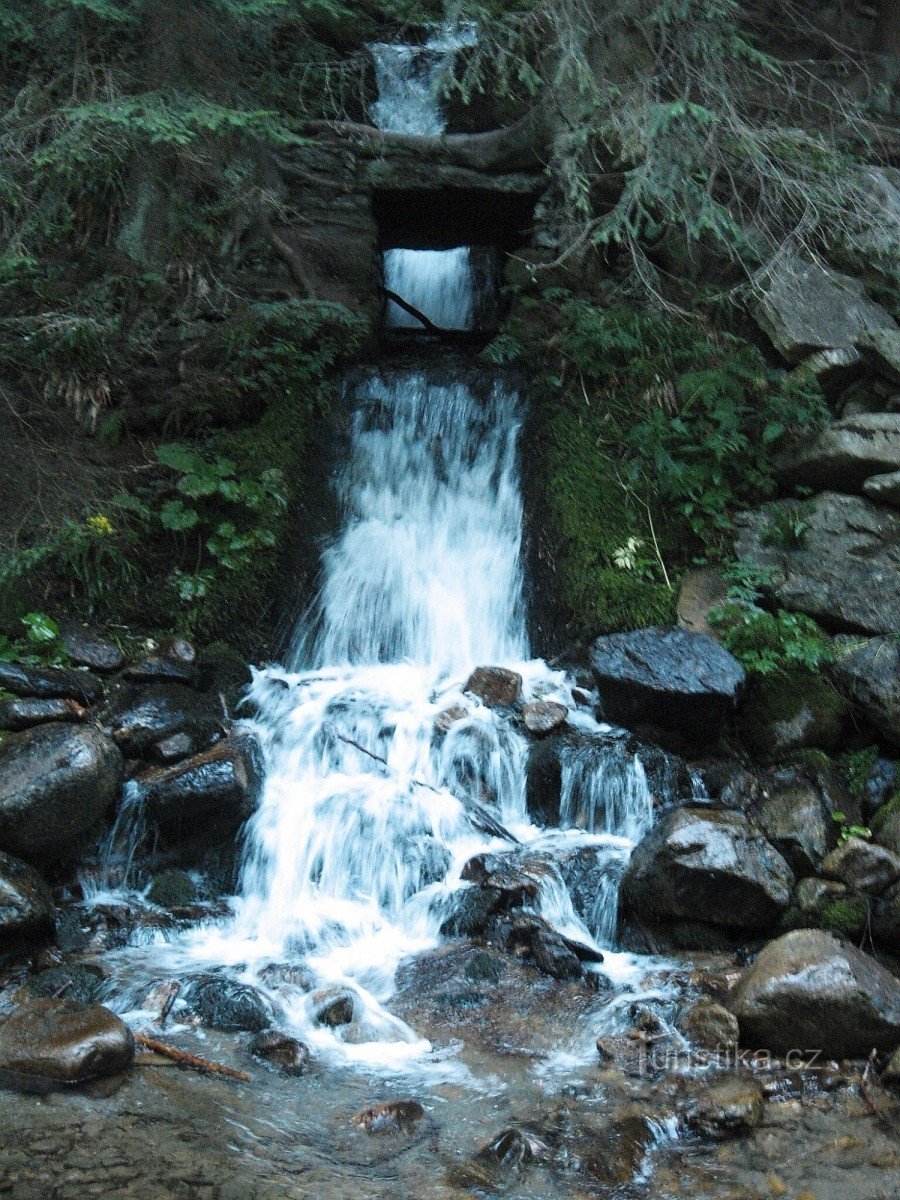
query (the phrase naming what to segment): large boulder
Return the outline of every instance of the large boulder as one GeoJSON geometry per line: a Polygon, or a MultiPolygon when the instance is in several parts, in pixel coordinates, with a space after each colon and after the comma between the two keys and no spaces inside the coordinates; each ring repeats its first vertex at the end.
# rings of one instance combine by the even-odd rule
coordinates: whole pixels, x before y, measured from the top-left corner
{"type": "Polygon", "coordinates": [[[874,959],[829,932],[801,928],[770,942],[742,973],[728,1004],[738,1019],[742,1043],[747,1047],[768,1049],[779,1055],[794,1050],[818,1050],[830,1058],[863,1057],[873,1049],[892,1051],[900,1041],[900,981],[874,959]]]}
{"type": "Polygon", "coordinates": [[[623,725],[650,724],[678,732],[693,743],[702,744],[716,740],[726,720],[733,714],[746,674],[731,654],[709,636],[671,627],[651,627],[637,631],[600,637],[594,641],[589,657],[600,695],[604,716],[609,721],[623,725]]]}
{"type": "Polygon", "coordinates": [[[34,869],[16,858],[0,851],[0,946],[15,940],[25,941],[39,938],[49,933],[53,924],[55,913],[53,901],[49,889],[41,877],[34,869]]]}
{"type": "Polygon", "coordinates": [[[860,282],[815,263],[784,255],[770,272],[755,305],[756,319],[776,348],[789,362],[798,363],[816,351],[835,349],[853,351],[869,331],[896,328],[888,311],[868,299],[860,282]]]}
{"type": "Polygon", "coordinates": [[[875,727],[895,745],[900,746],[900,647],[895,636],[862,639],[849,637],[837,641],[837,656],[831,667],[832,677],[841,689],[875,727]]]}
{"type": "Polygon", "coordinates": [[[262,756],[258,741],[251,734],[237,733],[223,740],[204,753],[165,768],[149,768],[138,775],[133,782],[147,817],[156,827],[166,845],[182,849],[214,845],[232,839],[244,822],[257,810],[263,779],[262,756]]]}
{"type": "Polygon", "coordinates": [[[135,1047],[133,1035],[121,1019],[109,1010],[99,1005],[86,1006],[63,999],[34,999],[19,1008],[0,1027],[0,1073],[27,1086],[73,1085],[101,1077],[118,1074],[128,1069],[133,1062],[135,1047]]]}
{"type": "Polygon", "coordinates": [[[124,770],[121,754],[111,740],[96,727],[58,723],[45,725],[8,737],[0,746],[0,847],[27,860],[44,861],[77,856],[83,838],[91,832],[116,800],[124,770]]]}
{"type": "Polygon", "coordinates": [[[900,470],[900,414],[873,413],[843,418],[828,426],[813,438],[781,455],[775,468],[780,482],[789,486],[804,486],[819,490],[854,493],[862,490],[864,483],[869,477],[900,470]]]}
{"type": "Polygon", "coordinates": [[[798,875],[808,875],[814,872],[828,851],[834,826],[831,813],[826,810],[821,791],[803,772],[790,768],[774,771],[766,780],[764,790],[754,814],[761,829],[798,875]]]}
{"type": "Polygon", "coordinates": [[[68,722],[79,723],[89,719],[89,711],[76,701],[69,699],[43,699],[20,697],[0,702],[0,729],[17,732],[42,724],[54,722],[68,722]]]}
{"type": "Polygon", "coordinates": [[[793,670],[766,676],[753,676],[741,704],[737,725],[739,737],[756,758],[767,761],[781,761],[796,749],[813,748],[833,752],[841,747],[849,711],[849,704],[828,680],[811,671],[793,670]]]}
{"type": "Polygon", "coordinates": [[[853,892],[865,895],[879,895],[900,881],[900,856],[884,846],[855,837],[849,837],[832,850],[821,864],[820,873],[824,878],[840,882],[853,892]]]}
{"type": "Polygon", "coordinates": [[[873,476],[866,480],[863,486],[863,491],[868,498],[877,503],[900,507],[900,470],[873,476]]]}
{"type": "Polygon", "coordinates": [[[464,686],[464,691],[478,697],[489,707],[509,707],[519,703],[522,691],[522,676],[516,672],[506,668],[494,666],[480,666],[473,671],[464,686]]]}
{"type": "Polygon", "coordinates": [[[827,492],[806,501],[781,500],[737,516],[736,556],[771,571],[774,593],[782,605],[821,620],[826,626],[890,635],[900,628],[900,513],[857,497],[827,492]]]}
{"type": "Polygon", "coordinates": [[[272,1004],[262,992],[251,986],[217,975],[205,975],[191,981],[185,991],[183,998],[188,1006],[207,1027],[228,1032],[242,1031],[258,1033],[272,1026],[276,1015],[272,1004]]]}
{"type": "Polygon", "coordinates": [[[622,896],[629,916],[676,945],[704,944],[704,926],[753,932],[769,930],[789,905],[794,876],[787,862],[748,819],[739,812],[689,808],[669,811],[635,849],[624,877],[622,896]]]}
{"type": "Polygon", "coordinates": [[[124,685],[113,695],[104,717],[115,741],[128,756],[138,757],[148,753],[159,743],[180,734],[188,736],[193,751],[206,749],[220,733],[223,722],[221,704],[217,697],[198,692],[180,683],[166,682],[144,686],[133,684],[124,685]]]}
{"type": "Polygon", "coordinates": [[[23,665],[0,659],[0,688],[17,696],[41,699],[68,699],[89,706],[99,703],[103,695],[103,687],[99,680],[87,671],[23,665]]]}
{"type": "Polygon", "coordinates": [[[125,656],[121,649],[107,633],[85,623],[75,620],[64,622],[60,630],[63,644],[70,660],[74,665],[86,667],[101,674],[118,671],[124,666],[125,656]]]}

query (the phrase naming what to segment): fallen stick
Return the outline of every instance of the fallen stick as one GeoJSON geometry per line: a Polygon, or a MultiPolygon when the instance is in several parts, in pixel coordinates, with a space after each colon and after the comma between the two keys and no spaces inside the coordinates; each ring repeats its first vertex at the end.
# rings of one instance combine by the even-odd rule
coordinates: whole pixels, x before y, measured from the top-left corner
{"type": "Polygon", "coordinates": [[[211,1074],[219,1074],[244,1082],[250,1081],[250,1074],[202,1058],[142,1034],[135,1034],[135,1041],[143,1047],[172,1060],[177,1065],[211,1074]]]}

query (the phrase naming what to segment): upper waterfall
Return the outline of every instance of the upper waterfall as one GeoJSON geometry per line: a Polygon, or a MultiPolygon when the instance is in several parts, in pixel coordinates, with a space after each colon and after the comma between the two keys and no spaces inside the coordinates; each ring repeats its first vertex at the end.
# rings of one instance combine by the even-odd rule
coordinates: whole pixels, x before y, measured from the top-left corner
{"type": "Polygon", "coordinates": [[[421,45],[374,43],[368,46],[374,60],[378,97],[369,107],[369,114],[374,124],[382,130],[437,137],[444,132],[447,124],[441,104],[441,92],[449,77],[457,52],[475,43],[475,27],[465,24],[454,24],[440,27],[421,45]]]}

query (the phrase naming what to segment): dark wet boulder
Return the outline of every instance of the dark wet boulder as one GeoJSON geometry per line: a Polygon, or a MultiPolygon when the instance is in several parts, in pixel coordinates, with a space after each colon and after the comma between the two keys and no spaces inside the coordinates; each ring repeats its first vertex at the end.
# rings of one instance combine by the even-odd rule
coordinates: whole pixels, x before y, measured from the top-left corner
{"type": "Polygon", "coordinates": [[[55,909],[51,893],[41,876],[31,867],[13,856],[0,851],[0,947],[15,941],[30,941],[48,935],[54,926],[55,909]]]}
{"type": "Polygon", "coordinates": [[[850,893],[845,885],[834,880],[810,877],[799,881],[791,908],[783,919],[783,928],[789,929],[817,928],[849,938],[857,942],[871,922],[872,908],[870,901],[864,896],[850,893]]]}
{"type": "Polygon", "coordinates": [[[139,757],[149,752],[158,743],[179,734],[188,735],[194,750],[206,749],[221,733],[223,721],[221,704],[217,697],[196,691],[179,683],[155,683],[147,686],[128,684],[121,686],[112,697],[105,715],[105,720],[115,741],[129,757],[139,757]]]}
{"type": "Polygon", "coordinates": [[[130,682],[139,684],[176,683],[191,687],[197,684],[197,671],[193,663],[161,655],[151,655],[128,666],[124,672],[124,678],[130,682]]]}
{"type": "Polygon", "coordinates": [[[637,631],[600,637],[593,644],[590,657],[605,719],[624,726],[655,725],[677,733],[693,744],[700,745],[715,741],[726,721],[733,715],[746,675],[734,657],[710,636],[672,627],[651,627],[637,631]]]}
{"type": "Polygon", "coordinates": [[[8,737],[0,746],[0,847],[29,861],[67,860],[77,856],[84,838],[94,829],[117,798],[124,770],[121,754],[109,738],[92,725],[48,724],[8,737]]]}
{"type": "Polygon", "coordinates": [[[496,888],[472,885],[458,889],[445,903],[446,905],[440,928],[441,937],[481,938],[485,936],[495,913],[504,905],[504,893],[496,888]]]}
{"type": "Polygon", "coordinates": [[[246,657],[233,647],[222,641],[217,641],[201,649],[197,657],[198,682],[202,689],[223,696],[230,707],[236,707],[252,682],[252,675],[246,657]]]}
{"type": "Polygon", "coordinates": [[[218,975],[204,975],[189,982],[183,993],[183,998],[188,1006],[205,1026],[225,1032],[241,1031],[259,1033],[270,1028],[274,1024],[275,1014],[271,1001],[259,990],[249,985],[218,975]]]}
{"type": "Polygon", "coordinates": [[[688,1110],[687,1123],[692,1130],[706,1137],[719,1140],[748,1134],[763,1122],[765,1106],[762,1089],[754,1079],[733,1074],[728,1074],[709,1080],[704,1080],[688,1110]]]}
{"type": "Polygon", "coordinates": [[[830,753],[841,747],[848,722],[849,705],[829,680],[812,672],[792,670],[770,676],[753,678],[741,703],[737,726],[738,735],[755,759],[770,762],[782,760],[796,750],[813,747],[830,753]]]}
{"type": "Polygon", "coordinates": [[[22,697],[0,702],[0,729],[15,732],[19,732],[38,725],[59,722],[83,723],[89,719],[89,710],[76,701],[69,699],[41,699],[22,697]]]}
{"type": "Polygon", "coordinates": [[[702,997],[689,1006],[681,1017],[679,1023],[682,1032],[695,1044],[705,1049],[718,1051],[724,1053],[738,1042],[739,1032],[737,1020],[731,1012],[721,1004],[709,997],[702,997]]]}
{"type": "Polygon", "coordinates": [[[86,706],[94,706],[103,699],[103,685],[89,671],[31,666],[26,666],[0,659],[0,688],[17,696],[39,699],[69,699],[86,706]]]}
{"type": "Polygon", "coordinates": [[[851,635],[838,640],[836,658],[830,669],[833,679],[861,713],[887,738],[896,746],[900,746],[900,645],[895,635],[862,640],[851,635]]]}
{"type": "Polygon", "coordinates": [[[95,627],[75,620],[62,623],[61,630],[61,639],[72,665],[85,667],[101,674],[117,672],[125,665],[125,655],[109,634],[95,627]]]}
{"type": "Polygon", "coordinates": [[[63,997],[67,1000],[83,1004],[93,1004],[102,1001],[107,989],[106,979],[101,969],[78,963],[70,963],[57,966],[48,967],[28,977],[25,981],[25,987],[33,997],[51,999],[63,997]]]}
{"type": "Polygon", "coordinates": [[[835,824],[826,808],[821,791],[802,771],[790,767],[772,772],[765,777],[763,793],[754,808],[754,817],[768,839],[780,852],[798,875],[808,875],[814,872],[832,845],[835,824]]]}
{"type": "Polygon", "coordinates": [[[419,1102],[414,1100],[400,1100],[377,1103],[363,1108],[354,1116],[354,1123],[370,1135],[395,1135],[413,1132],[418,1123],[425,1117],[425,1110],[419,1102]]]}
{"type": "Polygon", "coordinates": [[[356,998],[352,991],[336,986],[321,989],[312,994],[309,1001],[312,1020],[316,1024],[336,1028],[348,1025],[353,1021],[357,1007],[356,998]]]}
{"type": "Polygon", "coordinates": [[[310,1052],[308,1046],[294,1037],[274,1029],[268,1029],[256,1034],[250,1044],[250,1051],[252,1055],[276,1067],[290,1075],[299,1076],[305,1072],[310,1062],[310,1052]]]}
{"type": "Polygon", "coordinates": [[[703,932],[711,927],[756,932],[771,928],[790,902],[794,877],[789,865],[755,825],[739,812],[684,808],[667,813],[635,849],[624,876],[622,896],[628,916],[677,945],[704,947],[703,932]]]}
{"type": "Polygon", "coordinates": [[[155,875],[146,894],[147,900],[154,905],[173,911],[190,908],[201,899],[196,878],[186,871],[177,869],[167,869],[155,875]]]}
{"type": "Polygon", "coordinates": [[[794,1049],[817,1049],[832,1058],[866,1057],[873,1048],[892,1052],[900,1040],[900,981],[873,958],[825,930],[795,930],[768,944],[742,973],[728,1003],[738,1020],[742,1045],[782,1054],[794,1049]]]}
{"type": "Polygon", "coordinates": [[[736,556],[770,571],[775,598],[786,608],[812,616],[830,628],[893,635],[900,626],[900,512],[858,497],[826,492],[807,500],[779,500],[737,516],[736,556]]]}
{"type": "Polygon", "coordinates": [[[135,778],[132,785],[137,791],[147,817],[158,830],[165,844],[183,849],[214,845],[233,838],[243,823],[257,810],[263,779],[262,756],[258,741],[251,734],[235,733],[205,752],[169,767],[146,769],[135,778]]]}
{"type": "Polygon", "coordinates": [[[0,1080],[29,1087],[76,1084],[126,1071],[133,1063],[135,1047],[131,1032],[118,1016],[102,1006],[94,1005],[86,1006],[64,999],[34,999],[21,1006],[0,1026],[0,1080]]]}
{"type": "Polygon", "coordinates": [[[570,712],[565,705],[551,701],[532,701],[522,705],[521,712],[523,722],[527,731],[536,736],[545,736],[558,730],[566,723],[570,712]]]}
{"type": "Polygon", "coordinates": [[[879,895],[900,881],[900,856],[884,846],[855,837],[849,837],[838,845],[821,864],[820,873],[823,877],[843,883],[850,891],[865,895],[879,895]]]}
{"type": "Polygon", "coordinates": [[[464,691],[480,698],[488,707],[495,708],[510,707],[516,705],[521,698],[522,688],[522,677],[516,672],[506,668],[493,666],[483,666],[475,669],[464,686],[464,691]]]}
{"type": "Polygon", "coordinates": [[[878,944],[888,947],[895,953],[900,952],[900,883],[893,886],[875,900],[871,907],[871,917],[872,933],[878,944]]]}

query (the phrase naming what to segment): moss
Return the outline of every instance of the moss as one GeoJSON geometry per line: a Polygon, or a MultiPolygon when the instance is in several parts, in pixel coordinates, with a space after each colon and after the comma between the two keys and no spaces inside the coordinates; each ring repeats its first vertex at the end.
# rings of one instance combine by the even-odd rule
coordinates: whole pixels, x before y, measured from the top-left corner
{"type": "Polygon", "coordinates": [[[155,876],[147,895],[148,901],[162,908],[173,909],[187,907],[195,903],[199,897],[195,882],[187,872],[179,870],[166,870],[155,876]]]}
{"type": "Polygon", "coordinates": [[[860,802],[864,798],[866,785],[879,756],[879,750],[877,746],[872,746],[844,754],[839,758],[839,765],[842,775],[852,797],[860,802]]]}
{"type": "Polygon", "coordinates": [[[740,728],[742,737],[754,752],[763,756],[780,755],[801,747],[813,748],[821,751],[834,750],[839,746],[847,711],[846,703],[826,679],[807,670],[792,670],[765,676],[754,676],[740,713],[740,728]]]}
{"type": "Polygon", "coordinates": [[[820,928],[849,937],[856,937],[865,929],[869,916],[868,902],[862,897],[849,897],[837,899],[823,899],[819,909],[820,928]]]}
{"type": "Polygon", "coordinates": [[[873,834],[878,835],[886,823],[888,819],[896,814],[900,813],[900,789],[898,789],[876,812],[869,822],[873,834]]]}

